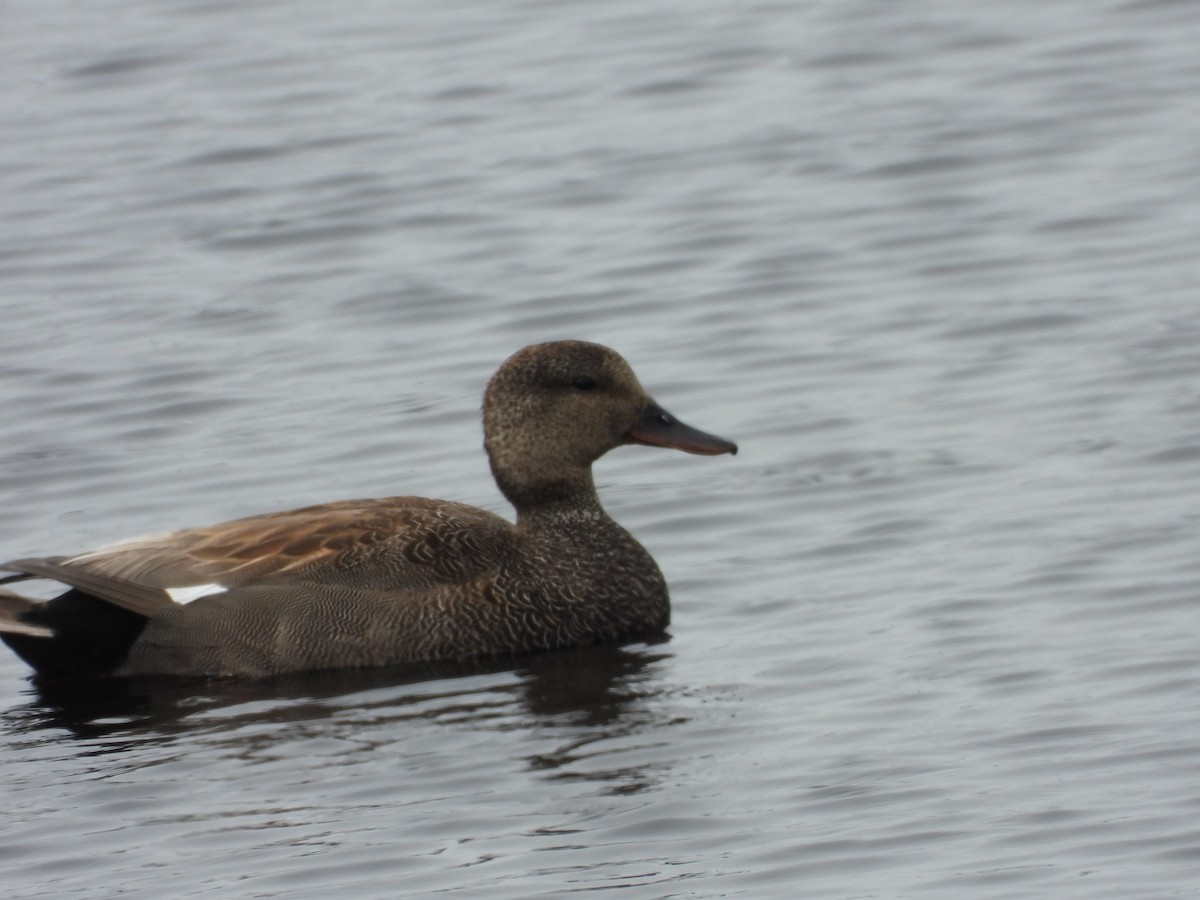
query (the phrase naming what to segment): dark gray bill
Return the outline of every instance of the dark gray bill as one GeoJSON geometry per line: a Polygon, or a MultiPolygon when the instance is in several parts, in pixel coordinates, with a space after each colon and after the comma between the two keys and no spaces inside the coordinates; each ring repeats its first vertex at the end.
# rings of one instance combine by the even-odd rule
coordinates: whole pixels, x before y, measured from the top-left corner
{"type": "Polygon", "coordinates": [[[738,449],[735,443],[692,427],[680,421],[652,401],[639,420],[626,435],[626,442],[632,443],[673,448],[696,454],[709,455],[736,454],[738,449]]]}

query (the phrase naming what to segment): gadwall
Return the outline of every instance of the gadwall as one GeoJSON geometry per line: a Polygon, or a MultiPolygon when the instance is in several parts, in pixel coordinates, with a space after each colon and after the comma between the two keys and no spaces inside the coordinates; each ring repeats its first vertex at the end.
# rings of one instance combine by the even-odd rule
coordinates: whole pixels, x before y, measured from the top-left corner
{"type": "Polygon", "coordinates": [[[0,637],[44,678],[114,675],[262,676],[293,671],[372,666],[537,651],[651,635],[669,624],[669,602],[665,580],[650,554],[603,510],[594,487],[591,464],[608,451],[623,444],[646,444],[711,455],[737,452],[736,444],[685,425],[654,403],[620,355],[598,344],[568,341],[527,346],[506,360],[487,385],[483,408],[484,443],[495,481],[516,510],[516,524],[471,505],[412,496],[337,502],[133,540],[75,556],[22,559],[0,566],[13,573],[0,584],[35,578],[52,579],[69,589],[51,601],[35,601],[0,588],[0,637]]]}

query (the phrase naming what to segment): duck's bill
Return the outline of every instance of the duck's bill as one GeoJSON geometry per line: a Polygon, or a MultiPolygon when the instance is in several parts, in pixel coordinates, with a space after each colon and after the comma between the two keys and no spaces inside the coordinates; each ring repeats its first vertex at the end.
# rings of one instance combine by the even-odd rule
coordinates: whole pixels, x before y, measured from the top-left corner
{"type": "Polygon", "coordinates": [[[631,443],[672,448],[691,453],[705,455],[736,454],[738,449],[735,443],[692,427],[680,421],[655,403],[651,402],[639,420],[626,435],[626,442],[631,443]]]}

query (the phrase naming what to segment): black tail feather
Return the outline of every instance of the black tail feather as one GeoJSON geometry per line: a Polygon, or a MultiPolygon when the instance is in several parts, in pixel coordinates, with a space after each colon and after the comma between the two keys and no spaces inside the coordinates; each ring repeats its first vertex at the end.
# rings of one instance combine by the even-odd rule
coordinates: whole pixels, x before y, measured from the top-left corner
{"type": "Polygon", "coordinates": [[[145,617],[73,589],[52,600],[44,602],[28,599],[0,588],[0,638],[41,676],[48,678],[92,677],[110,675],[124,660],[130,648],[145,626],[145,617]]]}

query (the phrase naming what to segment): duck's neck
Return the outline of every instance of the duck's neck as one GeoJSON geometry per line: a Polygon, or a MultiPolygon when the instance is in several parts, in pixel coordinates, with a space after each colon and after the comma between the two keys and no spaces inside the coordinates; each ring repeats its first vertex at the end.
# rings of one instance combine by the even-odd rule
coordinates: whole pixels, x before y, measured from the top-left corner
{"type": "Polygon", "coordinates": [[[552,527],[557,523],[608,520],[607,516],[601,504],[595,488],[590,467],[561,471],[553,478],[540,477],[523,480],[493,470],[496,481],[502,492],[517,511],[517,525],[528,528],[552,527]]]}

